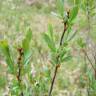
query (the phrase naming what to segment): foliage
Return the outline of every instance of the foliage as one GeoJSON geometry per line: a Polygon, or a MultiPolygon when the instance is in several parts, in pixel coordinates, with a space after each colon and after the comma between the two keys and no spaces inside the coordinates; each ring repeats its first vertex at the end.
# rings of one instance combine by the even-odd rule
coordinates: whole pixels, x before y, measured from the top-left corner
{"type": "Polygon", "coordinates": [[[51,59],[51,63],[54,65],[55,69],[53,77],[51,82],[51,86],[49,90],[49,96],[51,96],[51,95],[53,88],[54,82],[56,77],[57,71],[61,64],[61,63],[69,61],[71,57],[70,50],[69,41],[74,38],[74,35],[72,35],[69,39],[69,36],[72,31],[72,26],[74,23],[73,24],[74,19],[76,19],[78,12],[78,5],[75,5],[71,10],[67,11],[64,10],[64,0],[57,0],[57,13],[55,13],[57,17],[59,17],[63,22],[63,26],[64,26],[62,35],[61,36],[60,40],[60,44],[58,47],[55,42],[57,42],[53,39],[55,38],[53,33],[54,33],[53,29],[51,24],[49,24],[48,31],[48,33],[45,33],[43,36],[48,46],[51,51],[52,58],[51,59]],[[67,33],[67,38],[65,38],[65,36],[67,33]]]}
{"type": "Polygon", "coordinates": [[[24,53],[21,54],[25,57],[22,58],[22,56],[18,57],[18,59],[15,63],[15,58],[12,58],[11,54],[11,50],[10,49],[7,41],[5,40],[0,41],[0,49],[1,49],[6,61],[6,63],[8,67],[9,73],[13,75],[15,77],[12,81],[11,91],[11,95],[19,95],[22,90],[21,90],[23,86],[21,83],[23,80],[20,78],[22,78],[22,74],[25,75],[25,73],[21,73],[22,71],[26,71],[27,69],[27,74],[29,69],[30,71],[30,65],[28,65],[30,61],[31,53],[30,55],[31,51],[30,48],[30,44],[32,36],[32,32],[30,28],[27,32],[27,36],[26,34],[24,41],[23,39],[22,46],[22,50],[21,49],[21,48],[16,49],[16,50],[21,51],[22,51],[23,49],[24,53]],[[27,67],[26,65],[27,63],[27,67]]]}
{"type": "Polygon", "coordinates": [[[96,6],[95,0],[82,0],[51,0],[43,1],[45,0],[35,1],[41,3],[29,4],[29,5],[23,0],[1,0],[0,3],[0,82],[0,95],[21,96],[47,96],[47,95],[51,96],[51,92],[53,96],[66,96],[67,93],[78,96],[95,96],[96,94],[95,90],[96,82],[96,51],[95,53],[96,47],[91,45],[94,44],[95,46],[96,36],[96,32],[95,34],[96,29],[95,25],[96,21],[95,19],[96,9],[95,4],[96,6]],[[52,21],[48,25],[48,30],[46,27],[48,21],[52,21]],[[42,40],[42,33],[40,33],[44,31],[42,40]],[[56,85],[53,86],[55,82],[56,79],[56,85]],[[47,44],[47,48],[46,45],[44,45],[47,44]]]}

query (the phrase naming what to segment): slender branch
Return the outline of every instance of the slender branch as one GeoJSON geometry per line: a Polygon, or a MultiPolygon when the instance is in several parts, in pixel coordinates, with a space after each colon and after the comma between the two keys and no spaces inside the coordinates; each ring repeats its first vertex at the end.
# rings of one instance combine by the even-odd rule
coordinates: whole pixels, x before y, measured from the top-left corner
{"type": "MultiPolygon", "coordinates": [[[[60,66],[60,64],[57,64],[55,67],[54,75],[53,76],[50,89],[49,91],[49,95],[47,96],[51,96],[51,95],[53,88],[56,77],[58,70],[58,69],[60,66]]],[[[60,46],[64,45],[63,44],[64,35],[65,35],[67,28],[67,20],[66,22],[64,21],[63,20],[64,28],[63,33],[62,33],[60,41],[60,46]]],[[[58,54],[57,59],[57,63],[59,61],[59,57],[60,57],[58,54]]],[[[69,12],[67,12],[67,16],[69,19],[69,12]]]]}
{"type": "Polygon", "coordinates": [[[60,46],[62,46],[63,42],[63,40],[65,33],[67,29],[67,23],[64,23],[64,30],[61,37],[60,42],[60,46]]]}
{"type": "Polygon", "coordinates": [[[21,76],[22,66],[21,65],[23,53],[23,49],[21,47],[19,50],[18,48],[19,55],[18,60],[17,64],[18,62],[18,71],[17,78],[19,85],[21,89],[21,92],[19,96],[24,96],[23,92],[21,86],[22,88],[21,83],[22,79],[21,81],[21,76]]]}
{"type": "Polygon", "coordinates": [[[57,73],[59,66],[58,64],[55,68],[54,76],[53,77],[50,89],[49,94],[49,96],[51,96],[52,91],[55,80],[57,73]]]}
{"type": "MultiPolygon", "coordinates": [[[[64,21],[63,19],[64,28],[63,32],[61,36],[60,42],[60,46],[62,46],[64,37],[65,34],[67,29],[68,29],[68,24],[67,26],[68,22],[69,21],[64,21]]],[[[70,11],[71,10],[67,11],[67,17],[69,20],[70,11]]]]}

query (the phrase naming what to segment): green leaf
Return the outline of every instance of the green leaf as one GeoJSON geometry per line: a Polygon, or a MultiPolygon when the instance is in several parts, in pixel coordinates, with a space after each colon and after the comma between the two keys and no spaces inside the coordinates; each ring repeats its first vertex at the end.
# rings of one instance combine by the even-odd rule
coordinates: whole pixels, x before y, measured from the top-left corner
{"type": "Polygon", "coordinates": [[[57,7],[58,13],[62,16],[60,17],[64,18],[64,0],[57,0],[57,7]]]}
{"type": "Polygon", "coordinates": [[[78,6],[77,6],[73,7],[73,8],[70,13],[69,23],[70,22],[72,22],[76,17],[78,13],[78,8],[79,10],[78,6]]]}
{"type": "Polygon", "coordinates": [[[2,40],[4,41],[0,41],[0,49],[1,49],[3,54],[4,54],[6,62],[8,65],[9,70],[13,75],[14,71],[14,63],[11,57],[9,48],[8,43],[6,40],[2,40]]]}
{"type": "Polygon", "coordinates": [[[53,28],[52,24],[49,24],[48,27],[48,34],[43,34],[44,39],[46,42],[48,46],[52,52],[56,52],[55,42],[53,34],[53,28]]]}
{"type": "Polygon", "coordinates": [[[87,45],[86,44],[83,40],[84,39],[80,38],[77,40],[78,45],[82,48],[83,48],[87,45]]]}
{"type": "MultiPolygon", "coordinates": [[[[23,48],[24,52],[24,64],[26,63],[26,59],[27,61],[30,56],[30,44],[32,37],[32,32],[30,28],[29,28],[27,32],[26,36],[22,43],[23,48]]],[[[28,64],[28,63],[27,62],[27,64],[28,64]]]]}
{"type": "Polygon", "coordinates": [[[51,64],[55,65],[59,63],[59,61],[57,59],[57,53],[53,54],[55,53],[51,54],[51,61],[50,59],[51,63],[51,64]]]}
{"type": "Polygon", "coordinates": [[[29,52],[30,42],[32,38],[32,33],[31,29],[28,29],[26,36],[22,43],[25,54],[28,50],[29,52]]]}
{"type": "Polygon", "coordinates": [[[60,50],[60,57],[63,58],[65,56],[69,49],[67,48],[62,48],[64,49],[60,50]]]}
{"type": "Polygon", "coordinates": [[[64,56],[61,60],[61,62],[66,62],[71,60],[72,58],[72,56],[70,55],[66,56],[64,56]]]}
{"type": "Polygon", "coordinates": [[[68,39],[68,41],[70,41],[76,36],[77,32],[76,30],[68,39]]]}
{"type": "Polygon", "coordinates": [[[29,63],[31,59],[32,54],[33,53],[29,51],[28,53],[27,51],[26,58],[24,60],[24,66],[26,67],[29,63]]]}
{"type": "Polygon", "coordinates": [[[56,52],[56,48],[54,43],[47,34],[43,34],[43,37],[48,46],[52,52],[56,52]]]}
{"type": "Polygon", "coordinates": [[[53,28],[52,24],[48,24],[48,28],[49,36],[52,40],[53,41],[54,41],[53,32],[53,28]]]}

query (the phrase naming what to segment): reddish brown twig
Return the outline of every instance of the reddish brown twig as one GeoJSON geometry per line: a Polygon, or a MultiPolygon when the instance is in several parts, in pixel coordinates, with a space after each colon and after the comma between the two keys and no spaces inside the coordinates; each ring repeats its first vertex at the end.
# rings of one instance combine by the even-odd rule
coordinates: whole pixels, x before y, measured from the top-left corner
{"type": "MultiPolygon", "coordinates": [[[[22,66],[22,62],[23,50],[24,49],[20,48],[18,49],[19,55],[18,60],[17,65],[18,63],[18,69],[17,78],[20,88],[21,86],[21,76],[22,66]]],[[[19,96],[24,96],[22,89],[21,92],[19,96]]]]}
{"type": "Polygon", "coordinates": [[[51,96],[52,91],[55,80],[57,74],[58,68],[61,66],[57,65],[56,65],[53,78],[52,81],[49,93],[49,96],[51,96]]]}
{"type": "MultiPolygon", "coordinates": [[[[50,89],[49,91],[49,95],[47,96],[51,96],[51,95],[53,88],[56,77],[58,70],[58,69],[60,66],[60,64],[57,64],[55,67],[54,75],[53,76],[50,89]]],[[[65,21],[67,22],[63,21],[64,27],[63,33],[62,33],[60,41],[60,46],[64,45],[63,44],[63,42],[64,36],[68,27],[67,24],[69,22],[65,21]]],[[[59,61],[59,57],[60,57],[58,54],[57,59],[57,63],[59,61]]],[[[67,13],[67,17],[69,18],[69,10],[67,13]]]]}

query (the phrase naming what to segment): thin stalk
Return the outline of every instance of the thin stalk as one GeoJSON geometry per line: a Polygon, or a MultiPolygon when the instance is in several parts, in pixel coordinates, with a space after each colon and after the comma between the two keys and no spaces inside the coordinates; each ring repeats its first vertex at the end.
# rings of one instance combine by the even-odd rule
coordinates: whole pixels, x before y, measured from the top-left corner
{"type": "MultiPolygon", "coordinates": [[[[51,96],[51,95],[55,81],[58,70],[58,69],[60,66],[60,64],[57,64],[55,67],[54,75],[53,76],[51,84],[49,91],[49,95],[47,96],[51,96]]],[[[63,44],[64,35],[65,35],[67,28],[67,22],[64,22],[63,20],[64,28],[63,33],[62,33],[60,41],[60,46],[59,44],[60,48],[63,44]]],[[[57,58],[57,62],[59,62],[59,58],[60,56],[58,54],[57,58]]],[[[69,13],[68,12],[68,14],[69,14],[69,13]]],[[[69,18],[69,15],[68,16],[69,18]]]]}
{"type": "Polygon", "coordinates": [[[18,60],[17,64],[18,62],[18,71],[17,78],[19,86],[21,90],[21,92],[19,96],[24,96],[22,89],[22,85],[21,84],[22,82],[21,77],[22,65],[21,65],[23,53],[23,49],[21,47],[19,50],[18,48],[19,55],[18,60]]]}
{"type": "Polygon", "coordinates": [[[51,95],[53,88],[53,87],[55,80],[57,73],[59,67],[60,66],[56,65],[53,77],[51,84],[50,91],[49,92],[49,96],[51,96],[51,95]]]}

